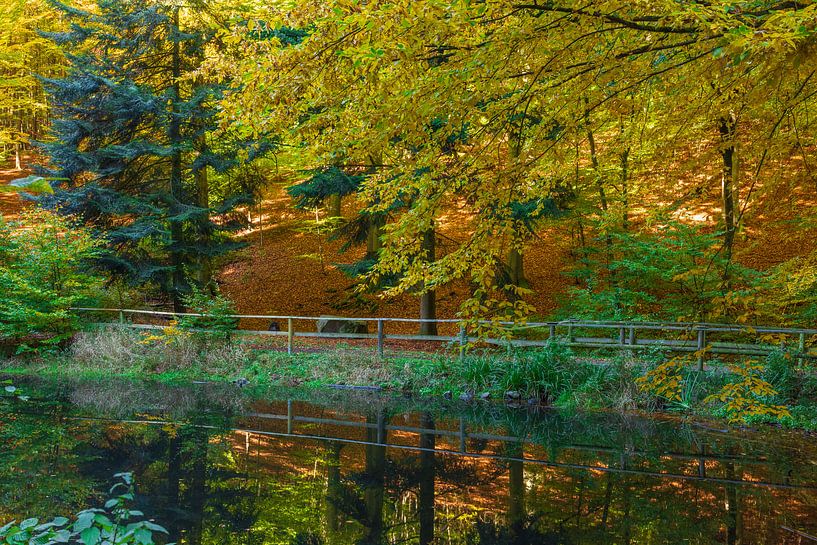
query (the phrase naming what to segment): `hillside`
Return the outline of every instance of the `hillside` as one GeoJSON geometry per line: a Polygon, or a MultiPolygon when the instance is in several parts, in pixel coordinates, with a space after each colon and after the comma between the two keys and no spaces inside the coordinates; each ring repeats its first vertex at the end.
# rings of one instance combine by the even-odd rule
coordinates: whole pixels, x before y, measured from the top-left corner
{"type": "MultiPolygon", "coordinates": [[[[285,190],[287,183],[270,184],[259,210],[252,211],[250,228],[237,234],[238,239],[247,243],[247,247],[232,255],[217,275],[221,288],[243,314],[279,314],[313,316],[328,314],[351,316],[416,317],[418,313],[418,297],[407,295],[384,300],[370,294],[357,299],[350,289],[354,282],[334,265],[353,261],[363,256],[360,248],[339,255],[340,243],[310,231],[308,227],[315,218],[315,212],[295,209],[285,190]]],[[[814,190],[804,183],[782,184],[768,194],[757,188],[760,198],[746,216],[746,222],[737,242],[737,256],[743,264],[764,270],[792,257],[804,255],[815,250],[815,229],[796,220],[798,215],[815,206],[814,190]]],[[[541,315],[546,316],[559,307],[573,280],[565,273],[572,264],[571,251],[573,243],[567,224],[557,225],[543,231],[531,242],[525,255],[525,271],[534,292],[530,300],[541,315]]],[[[688,196],[677,214],[681,219],[714,225],[719,208],[717,180],[711,178],[697,184],[690,182],[684,190],[688,196]]],[[[461,303],[468,295],[468,285],[458,282],[438,292],[438,318],[454,318],[461,303]]],[[[446,253],[460,237],[457,212],[453,211],[440,218],[438,252],[446,253]]],[[[0,211],[6,219],[14,218],[28,204],[15,193],[0,193],[0,211]]],[[[28,169],[20,172],[7,165],[0,172],[0,184],[28,174],[28,169]]],[[[354,203],[344,201],[344,215],[354,214],[354,203]]],[[[247,325],[265,328],[266,324],[259,322],[247,325]]],[[[659,202],[664,196],[655,194],[652,199],[659,202]]],[[[635,223],[641,222],[642,216],[636,214],[635,223]]]]}

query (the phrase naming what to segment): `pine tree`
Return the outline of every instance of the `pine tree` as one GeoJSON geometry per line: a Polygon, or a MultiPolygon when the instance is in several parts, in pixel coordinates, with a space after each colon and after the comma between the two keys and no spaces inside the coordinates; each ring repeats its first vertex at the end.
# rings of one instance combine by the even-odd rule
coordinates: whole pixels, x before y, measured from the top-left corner
{"type": "Polygon", "coordinates": [[[62,211],[77,215],[96,227],[108,242],[109,250],[101,260],[108,269],[139,282],[155,282],[172,298],[176,311],[183,310],[182,299],[192,278],[205,287],[210,281],[210,259],[237,247],[225,232],[236,225],[226,219],[229,212],[244,201],[243,195],[227,195],[220,203],[210,203],[207,170],[222,174],[239,165],[237,144],[208,145],[208,135],[216,128],[217,104],[225,87],[204,81],[195,71],[200,67],[209,37],[206,29],[182,28],[180,8],[168,4],[121,0],[100,0],[94,12],[76,9],[53,0],[53,4],[72,22],[70,31],[48,35],[66,50],[70,67],[64,79],[44,80],[55,106],[52,141],[43,145],[54,167],[50,175],[64,179],[50,200],[62,211]]]}

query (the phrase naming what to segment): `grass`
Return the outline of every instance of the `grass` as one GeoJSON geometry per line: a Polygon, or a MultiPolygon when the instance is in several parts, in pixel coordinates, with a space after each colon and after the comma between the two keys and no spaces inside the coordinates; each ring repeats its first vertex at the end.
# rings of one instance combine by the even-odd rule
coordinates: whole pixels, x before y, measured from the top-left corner
{"type": "MultiPolygon", "coordinates": [[[[369,348],[340,345],[322,352],[302,352],[291,355],[279,350],[255,346],[242,338],[231,342],[170,329],[162,335],[152,336],[132,330],[115,327],[78,334],[66,352],[0,359],[0,371],[6,374],[95,379],[117,377],[176,382],[204,380],[225,382],[241,379],[252,385],[296,387],[314,389],[338,385],[372,387],[425,397],[489,397],[497,401],[510,396],[518,404],[534,403],[566,409],[598,409],[620,411],[659,411],[721,417],[726,417],[720,406],[702,401],[733,379],[729,372],[698,373],[692,365],[685,371],[679,400],[670,402],[642,390],[636,384],[637,378],[667,359],[665,355],[657,352],[634,356],[621,354],[604,360],[579,358],[568,347],[554,340],[542,348],[501,351],[474,351],[462,359],[447,353],[397,353],[381,359],[369,348]]],[[[792,415],[776,422],[794,428],[817,429],[817,376],[794,369],[787,354],[773,354],[768,359],[764,376],[779,393],[767,402],[788,405],[792,415]]],[[[768,418],[755,416],[748,423],[772,422],[768,418]]]]}

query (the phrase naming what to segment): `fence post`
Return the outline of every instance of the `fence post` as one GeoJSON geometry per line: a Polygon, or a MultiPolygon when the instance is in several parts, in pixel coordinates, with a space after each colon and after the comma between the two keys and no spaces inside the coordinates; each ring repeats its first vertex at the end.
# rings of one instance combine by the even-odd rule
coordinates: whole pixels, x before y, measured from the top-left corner
{"type": "Polygon", "coordinates": [[[704,369],[704,352],[706,345],[706,331],[703,327],[699,327],[697,331],[697,351],[698,355],[697,360],[698,370],[702,372],[704,369]]]}
{"type": "Polygon", "coordinates": [[[293,339],[294,335],[293,320],[292,318],[288,318],[287,329],[287,350],[289,355],[293,355],[293,339]]]}
{"type": "Polygon", "coordinates": [[[384,321],[381,319],[377,319],[377,351],[380,358],[384,358],[384,321]]]}
{"type": "Polygon", "coordinates": [[[124,324],[125,322],[123,309],[122,311],[120,308],[119,313],[119,322],[120,324],[124,324]]]}
{"type": "Polygon", "coordinates": [[[628,344],[633,345],[637,344],[636,343],[636,337],[635,328],[634,326],[630,326],[629,331],[629,337],[628,344]]]}
{"type": "Polygon", "coordinates": [[[798,353],[801,357],[797,357],[797,363],[798,367],[802,367],[805,363],[805,359],[801,356],[805,353],[805,333],[801,332],[799,335],[798,346],[798,353]]]}
{"type": "Polygon", "coordinates": [[[293,434],[293,416],[292,400],[288,398],[287,403],[287,434],[293,434]]]}
{"type": "Polygon", "coordinates": [[[568,334],[567,332],[568,338],[568,342],[572,344],[575,340],[573,332],[573,325],[572,323],[568,325],[568,334]]]}
{"type": "Polygon", "coordinates": [[[553,339],[556,335],[556,328],[555,324],[550,324],[549,327],[549,339],[553,339]]]}
{"type": "Polygon", "coordinates": [[[466,329],[465,326],[461,326],[459,332],[459,357],[462,362],[465,356],[465,352],[467,341],[466,329]]]}
{"type": "Polygon", "coordinates": [[[625,328],[624,327],[620,327],[619,334],[619,344],[623,346],[626,342],[625,332],[625,328]]]}

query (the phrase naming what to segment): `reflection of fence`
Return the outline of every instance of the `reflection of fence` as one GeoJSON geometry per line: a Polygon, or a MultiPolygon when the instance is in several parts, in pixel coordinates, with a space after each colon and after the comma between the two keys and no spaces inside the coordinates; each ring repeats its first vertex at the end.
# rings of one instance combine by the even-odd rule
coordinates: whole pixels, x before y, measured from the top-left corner
{"type": "MultiPolygon", "coordinates": [[[[468,334],[471,324],[452,319],[430,320],[402,318],[332,317],[319,317],[276,315],[232,315],[231,318],[276,321],[286,321],[286,330],[277,331],[241,330],[243,334],[286,336],[288,352],[294,352],[294,338],[353,339],[375,339],[378,355],[383,356],[386,339],[433,342],[446,342],[458,345],[462,355],[469,343],[478,342],[487,344],[526,347],[544,346],[550,338],[558,338],[571,347],[579,348],[635,351],[653,349],[696,354],[701,368],[706,354],[764,356],[777,349],[785,349],[801,362],[817,358],[806,349],[817,329],[803,329],[749,326],[741,324],[632,322],[566,320],[555,322],[528,322],[523,324],[484,321],[474,325],[492,326],[494,331],[503,331],[504,338],[476,337],[468,334]],[[375,325],[376,333],[327,333],[296,328],[296,323],[307,322],[314,323],[323,318],[344,322],[363,322],[375,325]],[[386,333],[387,325],[397,323],[419,324],[423,323],[456,324],[460,330],[457,336],[433,335],[413,335],[386,333]]],[[[76,311],[117,315],[120,323],[131,327],[152,328],[160,326],[135,323],[134,319],[140,317],[155,317],[166,319],[182,316],[203,316],[195,313],[180,313],[127,309],[76,308],[76,311]]]]}
{"type": "MultiPolygon", "coordinates": [[[[238,419],[285,422],[285,431],[273,431],[247,422],[245,426],[224,428],[212,425],[197,425],[203,428],[224,432],[303,440],[330,441],[367,446],[380,446],[395,449],[491,460],[502,462],[516,461],[561,469],[591,471],[678,480],[787,489],[817,490],[817,484],[799,484],[792,482],[793,468],[785,467],[779,468],[778,473],[784,476],[780,482],[712,476],[712,464],[747,466],[771,469],[773,465],[765,456],[751,457],[734,454],[707,453],[701,444],[698,452],[653,452],[631,448],[596,445],[559,443],[556,447],[557,452],[573,451],[608,455],[612,459],[608,464],[561,461],[550,456],[537,457],[533,451],[537,447],[549,451],[550,446],[525,436],[500,435],[469,430],[465,419],[459,419],[459,429],[453,430],[389,424],[381,411],[376,421],[344,420],[337,418],[323,418],[297,414],[293,402],[288,400],[286,414],[268,413],[250,413],[242,415],[238,419]],[[636,460],[653,458],[662,463],[674,462],[693,465],[695,473],[683,473],[633,467],[636,460]],[[431,435],[455,440],[459,448],[429,448],[421,446],[420,437],[431,435]],[[514,447],[494,452],[476,451],[468,448],[468,440],[503,443],[514,447]],[[318,426],[337,427],[353,430],[364,430],[358,437],[350,437],[342,433],[320,433],[318,426]],[[416,435],[417,441],[413,444],[408,444],[405,434],[416,435]],[[496,453],[504,450],[523,453],[518,456],[496,453]],[[388,432],[399,432],[403,434],[398,438],[388,432]],[[296,430],[299,424],[306,430],[300,432],[296,430]],[[366,434],[365,430],[374,430],[375,434],[366,434]]],[[[102,418],[79,418],[79,420],[95,420],[164,426],[180,424],[172,421],[155,419],[125,420],[102,418]]]]}

